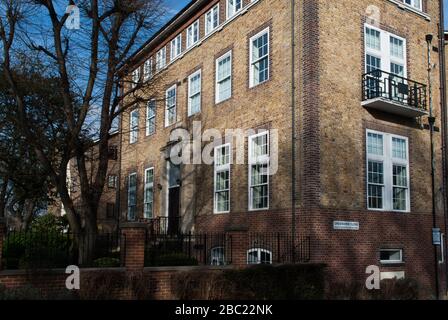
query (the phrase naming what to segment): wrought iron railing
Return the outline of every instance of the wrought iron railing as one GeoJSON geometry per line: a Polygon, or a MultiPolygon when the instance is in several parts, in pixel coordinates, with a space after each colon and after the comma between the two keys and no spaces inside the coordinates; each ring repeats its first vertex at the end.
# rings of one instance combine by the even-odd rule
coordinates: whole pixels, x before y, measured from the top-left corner
{"type": "Polygon", "coordinates": [[[193,233],[183,234],[180,233],[176,234],[161,234],[156,236],[148,234],[146,241],[145,260],[145,266],[177,266],[206,265],[219,266],[232,264],[233,251],[232,250],[232,236],[227,234],[191,234],[193,233]]]}
{"type": "Polygon", "coordinates": [[[374,70],[363,75],[362,83],[363,95],[363,101],[378,98],[384,98],[393,101],[421,110],[426,111],[427,109],[427,89],[426,85],[382,70],[374,70]]]}
{"type": "Polygon", "coordinates": [[[181,221],[182,223],[181,217],[156,217],[156,218],[145,220],[148,224],[148,230],[150,234],[155,236],[162,235],[175,235],[181,233],[181,221]]]}
{"type": "Polygon", "coordinates": [[[310,236],[294,236],[290,233],[250,233],[248,238],[249,242],[247,247],[248,249],[247,256],[248,264],[278,264],[299,263],[310,262],[310,236]]]}

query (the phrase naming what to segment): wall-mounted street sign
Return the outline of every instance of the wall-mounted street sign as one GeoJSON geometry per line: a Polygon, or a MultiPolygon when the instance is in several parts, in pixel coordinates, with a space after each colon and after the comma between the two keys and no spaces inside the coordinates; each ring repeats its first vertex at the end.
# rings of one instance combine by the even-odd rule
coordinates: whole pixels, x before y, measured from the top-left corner
{"type": "Polygon", "coordinates": [[[432,232],[433,241],[433,245],[438,246],[442,245],[441,244],[441,232],[440,228],[434,228],[432,232]]]}
{"type": "Polygon", "coordinates": [[[333,224],[333,229],[336,230],[346,230],[357,231],[360,229],[360,225],[359,222],[347,221],[334,221],[333,224]]]}

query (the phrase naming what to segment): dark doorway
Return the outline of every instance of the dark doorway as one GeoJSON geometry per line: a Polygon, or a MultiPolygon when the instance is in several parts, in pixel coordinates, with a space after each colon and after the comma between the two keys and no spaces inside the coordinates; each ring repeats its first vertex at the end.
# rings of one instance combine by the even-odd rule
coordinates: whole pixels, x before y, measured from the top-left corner
{"type": "Polygon", "coordinates": [[[173,235],[179,233],[180,229],[180,204],[181,182],[181,170],[180,166],[169,163],[168,166],[168,180],[169,184],[168,203],[168,234],[173,235]]]}
{"type": "Polygon", "coordinates": [[[170,235],[177,234],[179,231],[180,226],[179,222],[180,218],[180,187],[173,187],[169,189],[169,195],[168,218],[168,232],[170,235]]]}

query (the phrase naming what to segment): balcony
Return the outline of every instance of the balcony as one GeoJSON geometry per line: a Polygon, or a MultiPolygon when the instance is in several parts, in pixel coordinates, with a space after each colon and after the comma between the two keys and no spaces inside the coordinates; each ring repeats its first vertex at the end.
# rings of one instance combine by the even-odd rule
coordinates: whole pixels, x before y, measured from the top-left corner
{"type": "Polygon", "coordinates": [[[362,84],[363,93],[362,106],[410,118],[420,117],[428,114],[427,109],[427,92],[426,85],[380,70],[375,70],[363,75],[362,84]]]}

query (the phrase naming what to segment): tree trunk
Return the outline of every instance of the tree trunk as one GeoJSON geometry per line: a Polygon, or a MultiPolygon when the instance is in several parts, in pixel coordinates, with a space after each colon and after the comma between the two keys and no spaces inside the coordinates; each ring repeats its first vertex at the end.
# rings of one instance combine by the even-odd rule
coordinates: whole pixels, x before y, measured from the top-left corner
{"type": "Polygon", "coordinates": [[[100,258],[95,256],[97,244],[98,231],[96,217],[96,210],[92,208],[84,208],[79,210],[84,211],[80,214],[85,218],[84,222],[84,226],[81,233],[76,236],[78,240],[78,262],[80,266],[91,266],[95,258],[100,258]]]}
{"type": "Polygon", "coordinates": [[[23,207],[22,218],[22,224],[21,229],[27,232],[31,224],[34,214],[35,205],[35,201],[34,200],[26,199],[23,207]]]}

